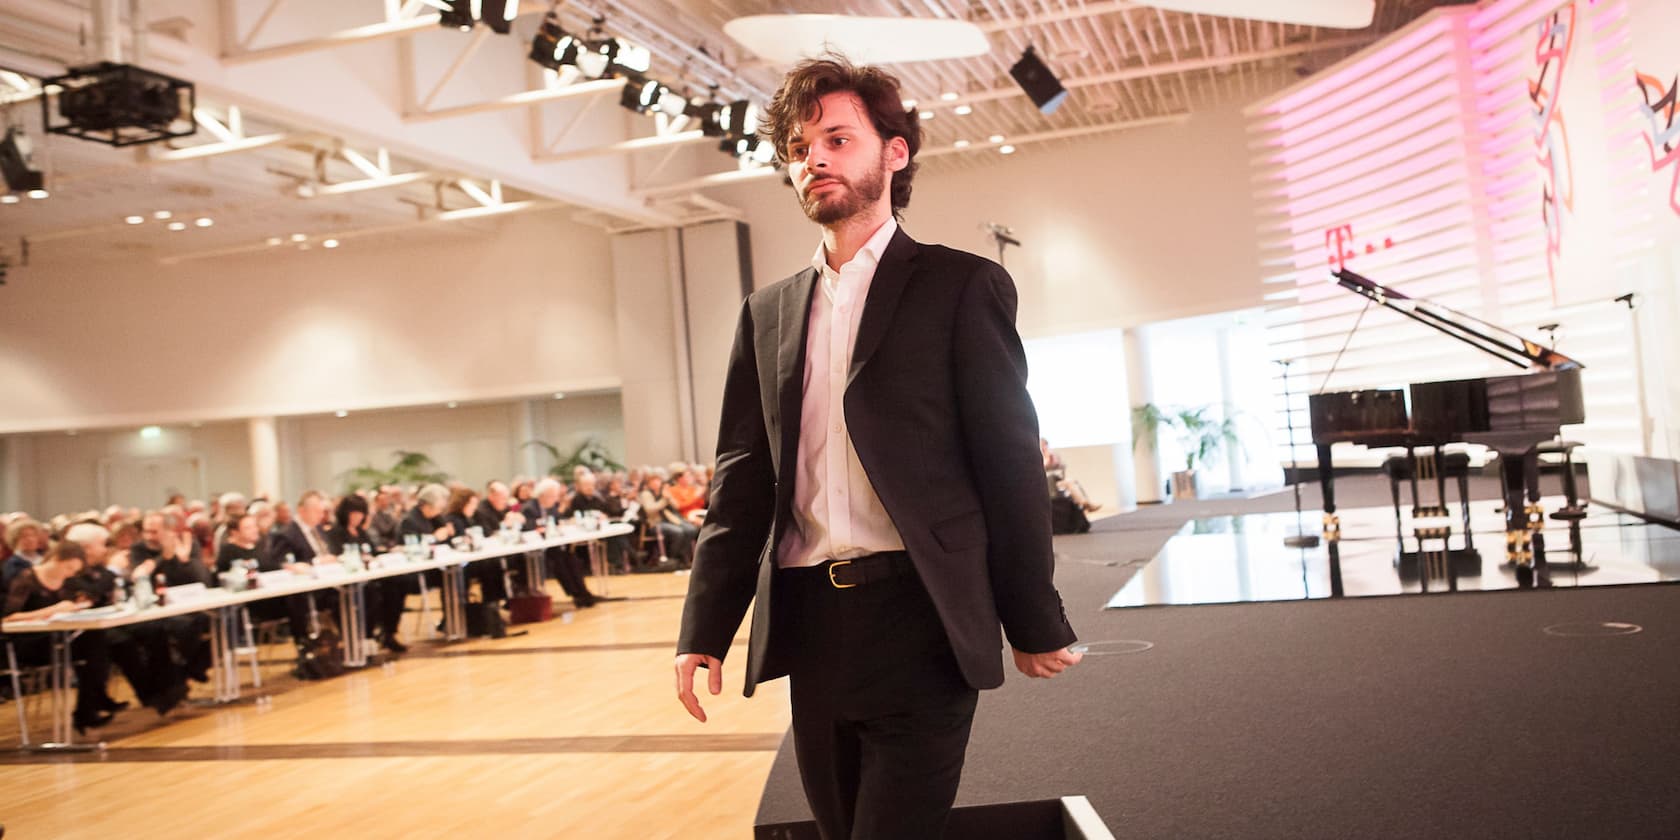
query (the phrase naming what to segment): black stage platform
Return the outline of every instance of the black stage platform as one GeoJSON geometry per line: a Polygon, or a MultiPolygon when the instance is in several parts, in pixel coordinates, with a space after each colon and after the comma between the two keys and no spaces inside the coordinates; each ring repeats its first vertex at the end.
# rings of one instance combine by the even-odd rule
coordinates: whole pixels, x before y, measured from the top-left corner
{"type": "MultiPolygon", "coordinates": [[[[1138,567],[1135,555],[1157,532],[1111,520],[1092,535],[1058,539],[1058,581],[1077,631],[1100,652],[1056,681],[1031,681],[1012,673],[1004,688],[982,695],[958,807],[1086,795],[1116,836],[1150,838],[1671,838],[1680,836],[1680,804],[1672,776],[1680,743],[1680,587],[1663,583],[1497,591],[1458,591],[1419,597],[1321,599],[1295,569],[1294,595],[1255,572],[1248,593],[1310,600],[1106,610],[1101,607],[1138,567]]],[[[1579,576],[1582,583],[1607,583],[1642,562],[1652,580],[1673,576],[1664,566],[1680,554],[1673,532],[1616,528],[1600,513],[1582,530],[1589,560],[1601,570],[1579,576]],[[1608,546],[1626,541],[1653,561],[1612,562],[1608,546]]],[[[760,803],[757,837],[801,837],[784,826],[808,818],[789,747],[785,742],[760,803]]],[[[1205,560],[1188,559],[1172,574],[1196,580],[1189,592],[1241,593],[1242,583],[1202,581],[1234,567],[1232,551],[1211,550],[1205,560]]],[[[1407,590],[1391,570],[1388,583],[1353,584],[1382,576],[1350,573],[1345,584],[1363,594],[1407,590]]],[[[1282,532],[1265,520],[1240,534],[1184,534],[1281,542],[1282,532]]],[[[1391,523],[1371,541],[1369,567],[1382,567],[1393,548],[1391,523]]],[[[1483,567],[1480,586],[1503,574],[1483,567]]],[[[1503,548],[1491,534],[1486,552],[1503,548]]]]}

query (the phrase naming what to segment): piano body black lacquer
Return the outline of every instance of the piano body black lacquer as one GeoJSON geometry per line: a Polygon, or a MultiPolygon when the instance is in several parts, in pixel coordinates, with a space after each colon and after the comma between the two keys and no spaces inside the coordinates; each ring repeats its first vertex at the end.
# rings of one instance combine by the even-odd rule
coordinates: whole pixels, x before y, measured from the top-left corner
{"type": "MultiPolygon", "coordinates": [[[[1498,452],[1505,504],[1507,558],[1516,565],[1519,581],[1531,581],[1537,553],[1544,552],[1536,533],[1544,518],[1539,511],[1537,445],[1558,436],[1561,426],[1585,421],[1579,362],[1468,315],[1388,289],[1345,268],[1335,272],[1336,281],[1345,288],[1531,372],[1523,374],[1409,384],[1410,412],[1403,391],[1394,388],[1310,394],[1309,414],[1323,492],[1326,537],[1333,541],[1339,537],[1330,453],[1333,443],[1348,442],[1376,447],[1436,448],[1455,442],[1482,444],[1498,452]]],[[[1417,473],[1412,473],[1414,504],[1417,473]]]]}

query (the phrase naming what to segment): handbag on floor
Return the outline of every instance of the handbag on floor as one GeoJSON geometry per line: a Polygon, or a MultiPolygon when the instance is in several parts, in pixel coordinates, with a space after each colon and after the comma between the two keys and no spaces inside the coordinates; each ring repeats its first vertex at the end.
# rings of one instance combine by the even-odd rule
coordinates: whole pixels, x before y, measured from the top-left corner
{"type": "Polygon", "coordinates": [[[547,621],[553,618],[553,597],[546,594],[518,595],[509,599],[508,604],[511,624],[520,624],[547,621]]]}
{"type": "Polygon", "coordinates": [[[506,623],[495,604],[482,602],[468,602],[466,608],[467,636],[474,637],[503,638],[507,636],[506,623]]]}

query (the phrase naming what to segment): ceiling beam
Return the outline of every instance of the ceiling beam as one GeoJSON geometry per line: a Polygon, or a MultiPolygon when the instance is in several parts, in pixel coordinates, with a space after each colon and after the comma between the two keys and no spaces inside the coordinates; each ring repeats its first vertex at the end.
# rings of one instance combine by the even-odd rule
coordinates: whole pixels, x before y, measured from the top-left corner
{"type": "Polygon", "coordinates": [[[421,31],[435,30],[439,26],[440,16],[436,13],[421,15],[410,19],[382,22],[340,31],[316,38],[256,49],[230,51],[221,58],[224,63],[234,65],[270,60],[353,44],[410,36],[421,31]]]}
{"type": "Polygon", "coordinates": [[[491,100],[447,108],[418,112],[404,116],[406,122],[418,122],[448,119],[491,111],[520,108],[538,103],[619,91],[627,83],[623,78],[614,78],[578,83],[562,87],[530,90],[491,100]]]}
{"type": "Polygon", "coordinates": [[[532,160],[540,162],[557,162],[611,154],[628,153],[646,149],[683,146],[718,138],[709,138],[700,130],[696,129],[667,135],[654,135],[636,138],[604,145],[535,155],[532,160]]]}

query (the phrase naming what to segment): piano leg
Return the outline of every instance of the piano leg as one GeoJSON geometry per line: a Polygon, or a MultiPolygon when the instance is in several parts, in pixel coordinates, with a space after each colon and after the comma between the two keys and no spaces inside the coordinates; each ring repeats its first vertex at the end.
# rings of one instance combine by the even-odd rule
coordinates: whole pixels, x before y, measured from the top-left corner
{"type": "Polygon", "coordinates": [[[1526,506],[1526,479],[1523,452],[1499,451],[1499,455],[1506,525],[1507,561],[1514,566],[1519,586],[1527,587],[1533,584],[1534,570],[1529,541],[1529,524],[1526,506]]]}
{"type": "Polygon", "coordinates": [[[1465,548],[1467,552],[1474,552],[1473,537],[1471,526],[1470,510],[1468,504],[1468,469],[1463,473],[1458,475],[1457,480],[1461,511],[1461,519],[1464,535],[1465,548]]]}
{"type": "Polygon", "coordinates": [[[1334,495],[1334,483],[1331,456],[1331,445],[1321,444],[1316,447],[1323,508],[1323,533],[1326,540],[1333,542],[1339,540],[1339,519],[1336,515],[1336,509],[1334,495]]]}

